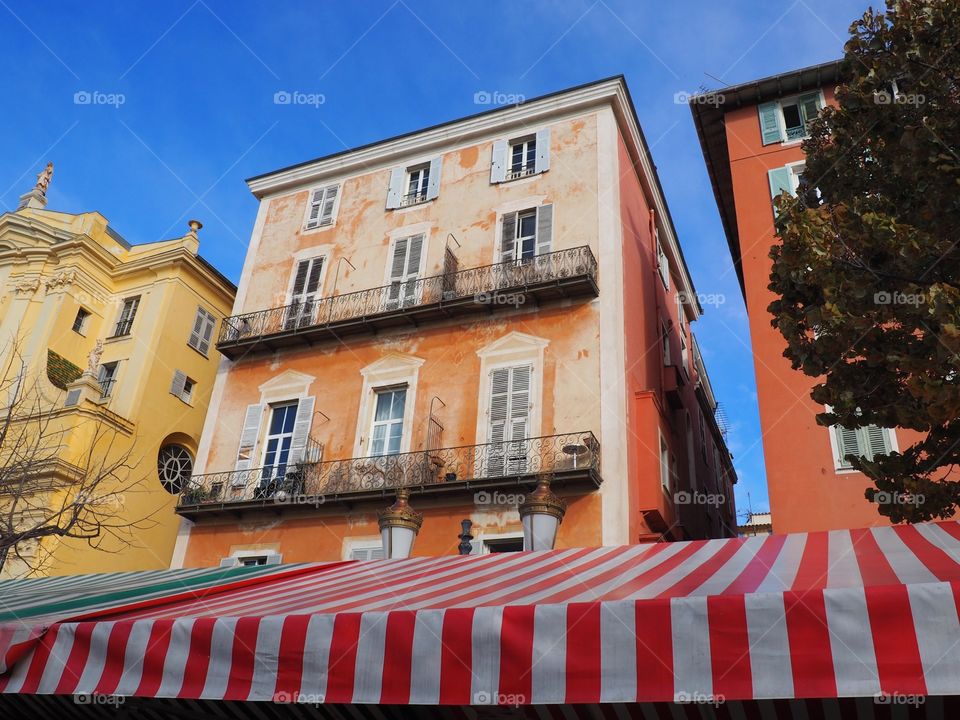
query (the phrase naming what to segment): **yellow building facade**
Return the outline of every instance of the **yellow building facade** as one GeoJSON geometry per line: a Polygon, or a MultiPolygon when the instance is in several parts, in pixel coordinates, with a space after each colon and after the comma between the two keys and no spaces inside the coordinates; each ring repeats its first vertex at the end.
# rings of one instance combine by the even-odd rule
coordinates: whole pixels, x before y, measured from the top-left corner
{"type": "Polygon", "coordinates": [[[198,254],[200,222],[190,221],[188,233],[176,239],[131,245],[97,212],[70,214],[47,209],[45,193],[53,167],[47,167],[34,190],[22,197],[18,210],[0,215],[0,362],[8,388],[16,378],[32,406],[16,413],[18,431],[6,435],[0,450],[0,504],[21,514],[22,528],[38,525],[57,508],[79,506],[70,496],[95,469],[112,471],[96,488],[101,499],[96,515],[110,519],[103,527],[84,527],[65,536],[51,534],[29,539],[1,556],[0,577],[108,572],[168,568],[179,525],[174,510],[179,481],[191,472],[220,358],[214,344],[221,319],[231,311],[236,287],[198,254]],[[30,486],[27,499],[10,467],[22,448],[29,448],[26,474],[30,486]]]}

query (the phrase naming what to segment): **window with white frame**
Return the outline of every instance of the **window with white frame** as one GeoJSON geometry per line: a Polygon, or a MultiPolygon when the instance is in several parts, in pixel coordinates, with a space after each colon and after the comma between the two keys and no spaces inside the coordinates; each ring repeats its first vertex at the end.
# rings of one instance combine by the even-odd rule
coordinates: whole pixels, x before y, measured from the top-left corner
{"type": "Polygon", "coordinates": [[[789,164],[782,167],[772,169],[768,171],[768,178],[771,195],[771,198],[776,198],[784,191],[792,196],[796,196],[800,183],[800,179],[805,167],[805,163],[799,162],[789,164]]]}
{"type": "Polygon", "coordinates": [[[202,307],[198,307],[191,333],[188,340],[188,345],[196,350],[205,356],[208,354],[212,339],[213,332],[216,324],[216,319],[214,315],[202,307]]]}
{"type": "Polygon", "coordinates": [[[758,108],[762,141],[764,145],[780,142],[789,142],[801,140],[808,136],[809,125],[824,105],[820,90],[797,96],[760,104],[758,108]]]}
{"type": "Polygon", "coordinates": [[[426,163],[407,168],[407,173],[404,196],[401,199],[401,206],[412,205],[426,201],[427,197],[430,179],[430,163],[426,163]]]}
{"type": "Polygon", "coordinates": [[[310,194],[310,198],[305,225],[306,230],[332,225],[335,219],[339,203],[340,186],[336,184],[313,189],[310,194]]]}
{"type": "Polygon", "coordinates": [[[670,464],[670,457],[669,448],[664,437],[660,434],[660,478],[663,491],[669,495],[672,495],[672,476],[670,464]]]}
{"type": "Polygon", "coordinates": [[[385,558],[385,554],[381,541],[374,541],[366,542],[354,541],[350,543],[349,555],[349,559],[359,561],[380,560],[385,558]]]}
{"type": "Polygon", "coordinates": [[[509,148],[509,166],[506,179],[513,179],[535,174],[536,170],[536,159],[537,155],[536,136],[533,135],[511,141],[509,148]]]}
{"type": "Polygon", "coordinates": [[[115,361],[111,362],[103,363],[100,367],[98,375],[98,383],[101,388],[101,398],[105,399],[111,396],[117,379],[119,362],[115,361]]]}
{"type": "Polygon", "coordinates": [[[518,552],[523,551],[523,542],[524,538],[522,533],[503,533],[505,534],[488,535],[484,535],[470,542],[472,547],[471,552],[472,555],[486,555],[495,553],[518,552]]]}
{"type": "Polygon", "coordinates": [[[370,456],[392,455],[400,453],[403,434],[403,423],[407,390],[406,386],[381,389],[375,391],[375,406],[370,435],[370,456]]]}
{"type": "Polygon", "coordinates": [[[140,296],[135,296],[124,300],[119,316],[114,329],[113,337],[121,337],[129,335],[132,330],[132,325],[138,309],[140,300],[140,296]]]}
{"type": "Polygon", "coordinates": [[[294,270],[294,274],[290,297],[290,301],[285,322],[285,329],[310,326],[314,321],[314,312],[317,302],[325,257],[321,256],[298,261],[294,270]]]}
{"type": "Polygon", "coordinates": [[[86,329],[91,313],[82,307],[78,309],[72,328],[73,331],[81,335],[86,335],[86,329]]]}
{"type": "Polygon", "coordinates": [[[873,460],[875,456],[889,454],[894,448],[893,434],[892,430],[874,425],[868,425],[860,428],[847,428],[840,426],[834,426],[830,428],[833,434],[835,450],[835,468],[839,470],[847,470],[853,467],[847,456],[856,456],[869,460],[873,460]]]}
{"type": "Polygon", "coordinates": [[[389,260],[389,284],[386,303],[386,309],[394,309],[416,305],[419,301],[421,293],[421,288],[418,283],[423,256],[424,234],[397,239],[392,248],[392,254],[389,260]]]}
{"type": "Polygon", "coordinates": [[[298,407],[299,403],[295,401],[286,403],[277,404],[272,406],[267,432],[263,446],[262,473],[261,482],[283,477],[289,462],[298,407]]]}
{"type": "MultiPolygon", "coordinates": [[[[551,251],[552,241],[553,205],[543,205],[534,208],[503,214],[501,225],[500,262],[525,263],[538,256],[547,254],[551,251]]],[[[505,281],[512,279],[505,277],[505,281]]]]}

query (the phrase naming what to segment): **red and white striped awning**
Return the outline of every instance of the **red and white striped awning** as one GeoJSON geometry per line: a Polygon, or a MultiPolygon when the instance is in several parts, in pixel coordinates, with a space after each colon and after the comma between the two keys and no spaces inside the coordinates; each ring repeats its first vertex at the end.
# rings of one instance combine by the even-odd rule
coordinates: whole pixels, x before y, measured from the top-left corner
{"type": "Polygon", "coordinates": [[[960,624],[956,600],[960,575],[960,524],[953,522],[752,538],[472,556],[288,566],[246,576],[240,568],[217,584],[180,588],[171,572],[168,595],[155,592],[110,603],[103,596],[90,612],[33,613],[22,605],[29,592],[15,581],[0,583],[0,600],[20,607],[18,620],[0,618],[0,656],[10,658],[0,684],[4,694],[84,694],[238,701],[251,700],[334,704],[439,705],[712,702],[768,699],[897,697],[960,694],[960,624]]]}

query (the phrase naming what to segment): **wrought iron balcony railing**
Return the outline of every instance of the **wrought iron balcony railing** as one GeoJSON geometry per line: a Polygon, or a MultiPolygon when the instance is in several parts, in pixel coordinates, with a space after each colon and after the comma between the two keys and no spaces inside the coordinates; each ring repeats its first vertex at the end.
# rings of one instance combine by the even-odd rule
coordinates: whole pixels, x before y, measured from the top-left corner
{"type": "Polygon", "coordinates": [[[262,342],[270,349],[300,341],[312,342],[325,336],[336,338],[348,333],[394,325],[406,318],[427,319],[432,315],[442,318],[460,314],[516,307],[530,300],[542,301],[554,297],[597,296],[597,262],[588,245],[539,255],[526,259],[467,269],[335,296],[306,301],[226,318],[221,324],[217,347],[228,357],[234,357],[243,349],[262,342]]]}
{"type": "Polygon", "coordinates": [[[400,454],[308,463],[286,468],[262,468],[197,475],[192,477],[179,495],[178,512],[191,515],[197,511],[261,505],[317,505],[332,502],[382,496],[401,486],[420,489],[424,492],[443,492],[501,486],[534,481],[539,474],[551,473],[558,487],[565,482],[587,481],[592,489],[600,485],[600,446],[593,434],[587,431],[506,442],[428,450],[400,454]]]}

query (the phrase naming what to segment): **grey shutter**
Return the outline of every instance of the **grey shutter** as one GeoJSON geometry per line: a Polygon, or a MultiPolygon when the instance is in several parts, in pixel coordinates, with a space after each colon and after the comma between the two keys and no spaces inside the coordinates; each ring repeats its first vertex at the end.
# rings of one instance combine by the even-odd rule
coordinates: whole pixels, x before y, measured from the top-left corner
{"type": "Polygon", "coordinates": [[[319,208],[319,216],[318,225],[321,226],[329,224],[332,222],[339,192],[339,185],[334,185],[325,189],[322,205],[319,208]]]}
{"type": "Polygon", "coordinates": [[[325,190],[323,187],[315,190],[311,193],[310,208],[307,224],[308,229],[316,227],[320,224],[320,216],[325,190]]]}
{"type": "Polygon", "coordinates": [[[820,92],[814,92],[799,97],[797,103],[801,110],[802,117],[805,123],[813,120],[818,114],[820,107],[820,92]]]}
{"type": "Polygon", "coordinates": [[[405,171],[403,167],[396,167],[391,170],[386,205],[387,209],[394,209],[400,207],[403,193],[403,188],[405,171]]]}
{"type": "Polygon", "coordinates": [[[423,235],[410,238],[409,245],[410,243],[407,262],[405,279],[411,279],[419,274],[422,253],[423,235]]]}
{"type": "Polygon", "coordinates": [[[835,426],[835,430],[837,442],[839,459],[841,467],[850,467],[850,462],[845,458],[849,455],[859,456],[863,454],[860,443],[860,437],[856,429],[835,426]]]}
{"type": "Polygon", "coordinates": [[[260,427],[263,411],[263,407],[259,404],[252,404],[247,407],[240,439],[237,460],[235,468],[237,471],[250,469],[260,427]]]}
{"type": "Polygon", "coordinates": [[[508,148],[507,141],[503,139],[494,140],[492,151],[491,172],[490,183],[499,183],[504,182],[506,175],[506,164],[508,148]]]}
{"type": "Polygon", "coordinates": [[[516,235],[517,212],[512,212],[503,215],[502,219],[501,262],[507,262],[513,260],[516,235]]]}
{"type": "Polygon", "coordinates": [[[399,301],[399,297],[407,261],[407,250],[408,238],[402,238],[397,240],[394,246],[390,267],[389,285],[387,299],[387,305],[388,309],[395,309],[399,301]]]}
{"type": "Polygon", "coordinates": [[[489,411],[489,430],[487,459],[485,476],[494,477],[502,476],[505,470],[506,450],[505,441],[507,437],[509,413],[510,368],[500,368],[491,371],[490,385],[491,389],[489,411]]]}
{"type": "Polygon", "coordinates": [[[319,282],[323,266],[323,257],[310,260],[310,270],[306,277],[304,293],[311,296],[317,292],[319,287],[319,282]]]}
{"type": "Polygon", "coordinates": [[[170,390],[170,393],[181,399],[184,392],[187,379],[187,375],[179,370],[175,370],[170,390]]]}
{"type": "Polygon", "coordinates": [[[536,134],[536,148],[535,173],[541,173],[549,170],[550,160],[550,128],[546,127],[538,130],[536,134]]]}
{"type": "Polygon", "coordinates": [[[536,255],[543,255],[551,252],[553,217],[553,210],[552,205],[542,205],[537,210],[537,220],[536,255]]]}
{"type": "Polygon", "coordinates": [[[511,367],[510,410],[510,439],[516,441],[526,439],[528,434],[531,397],[531,367],[527,366],[511,367]]]}
{"type": "Polygon", "coordinates": [[[779,106],[777,102],[762,103],[758,108],[760,125],[762,140],[762,144],[766,145],[782,141],[783,138],[778,117],[779,110],[779,106]]]}
{"type": "Polygon", "coordinates": [[[282,564],[282,555],[277,553],[271,553],[266,556],[266,560],[265,564],[269,566],[270,565],[277,565],[282,564]]]}
{"type": "Polygon", "coordinates": [[[204,314],[204,325],[199,345],[197,349],[204,355],[208,353],[212,339],[213,332],[215,327],[216,321],[215,317],[211,314],[203,310],[204,314]]]}
{"type": "Polygon", "coordinates": [[[309,397],[299,400],[292,435],[289,456],[289,465],[297,465],[303,461],[311,425],[315,401],[315,397],[309,397]]]}
{"type": "Polygon", "coordinates": [[[436,198],[439,194],[442,166],[442,158],[438,156],[430,161],[428,185],[426,195],[426,200],[430,200],[436,198]]]}
{"type": "Polygon", "coordinates": [[[239,559],[235,557],[224,557],[219,562],[219,567],[224,568],[236,567],[239,566],[239,559]]]}
{"type": "Polygon", "coordinates": [[[292,302],[299,302],[300,298],[303,294],[306,286],[307,277],[310,265],[310,260],[304,260],[298,262],[296,269],[292,295],[292,302]]]}
{"type": "Polygon", "coordinates": [[[875,456],[889,454],[892,449],[889,440],[889,434],[886,429],[873,425],[869,425],[862,430],[868,455],[872,460],[875,456]]]}

